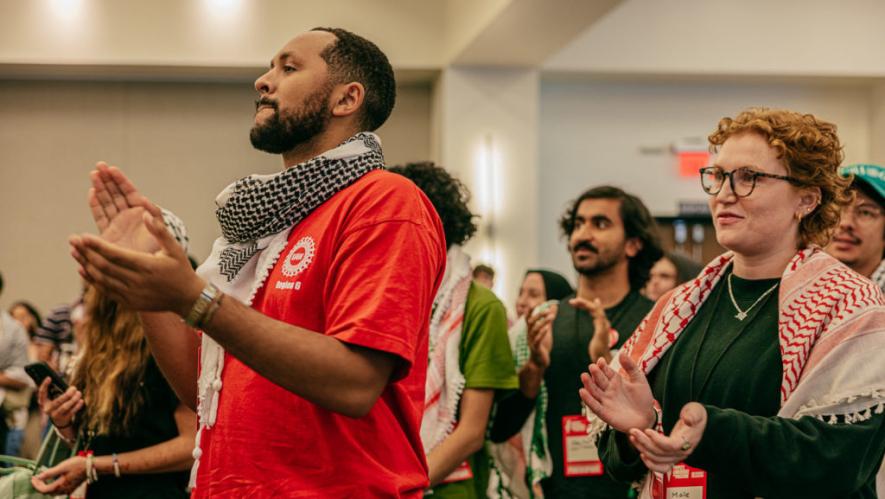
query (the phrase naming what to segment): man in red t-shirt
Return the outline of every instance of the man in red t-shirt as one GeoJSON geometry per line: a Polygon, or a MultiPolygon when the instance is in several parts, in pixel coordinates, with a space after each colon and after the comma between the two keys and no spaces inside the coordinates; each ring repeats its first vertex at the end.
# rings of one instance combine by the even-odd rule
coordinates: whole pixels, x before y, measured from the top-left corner
{"type": "Polygon", "coordinates": [[[419,433],[423,405],[431,305],[445,270],[445,241],[440,222],[428,199],[408,180],[385,171],[377,136],[371,133],[387,119],[394,102],[393,72],[383,53],[370,42],[341,29],[319,28],[293,38],[273,59],[269,70],[255,82],[259,96],[251,141],[257,149],[282,154],[285,170],[272,176],[250,176],[226,188],[216,200],[222,233],[207,261],[194,274],[186,258],[162,226],[161,215],[117,169],[100,163],[92,178],[91,207],[102,237],[83,235],[70,240],[83,277],[124,305],[141,311],[152,352],[181,399],[200,415],[193,497],[420,497],[429,480],[419,433]]]}

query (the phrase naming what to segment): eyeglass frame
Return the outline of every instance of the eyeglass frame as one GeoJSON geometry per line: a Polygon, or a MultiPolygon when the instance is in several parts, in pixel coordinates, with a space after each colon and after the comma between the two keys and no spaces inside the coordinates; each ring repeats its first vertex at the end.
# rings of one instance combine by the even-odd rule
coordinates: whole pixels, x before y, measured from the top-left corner
{"type": "Polygon", "coordinates": [[[724,178],[719,187],[715,192],[708,191],[704,186],[703,177],[705,173],[713,170],[717,170],[721,171],[723,176],[728,178],[731,189],[735,196],[741,198],[750,196],[754,191],[759,177],[764,177],[778,179],[787,181],[797,186],[802,186],[803,184],[800,180],[794,177],[774,174],[756,171],[751,168],[746,166],[740,167],[729,172],[718,166],[708,166],[698,170],[701,177],[700,179],[702,188],[708,195],[715,196],[720,193],[725,183],[724,178]],[[734,173],[741,170],[747,170],[753,174],[752,186],[749,192],[744,195],[740,195],[735,191],[734,173]]]}
{"type": "Polygon", "coordinates": [[[863,225],[877,221],[881,217],[885,214],[885,209],[879,206],[871,204],[854,204],[845,208],[852,213],[851,215],[854,222],[863,225]],[[868,219],[859,216],[858,214],[863,208],[875,213],[875,216],[868,219]]]}

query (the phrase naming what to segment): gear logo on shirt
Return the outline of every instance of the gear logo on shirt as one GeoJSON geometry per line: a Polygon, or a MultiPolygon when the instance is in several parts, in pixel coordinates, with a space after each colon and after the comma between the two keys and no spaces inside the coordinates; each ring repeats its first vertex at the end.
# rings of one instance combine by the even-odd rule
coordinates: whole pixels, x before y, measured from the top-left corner
{"type": "Polygon", "coordinates": [[[316,246],[313,238],[309,236],[305,236],[299,240],[288,254],[282,266],[282,275],[289,277],[293,277],[304,271],[312,261],[314,257],[316,246]]]}

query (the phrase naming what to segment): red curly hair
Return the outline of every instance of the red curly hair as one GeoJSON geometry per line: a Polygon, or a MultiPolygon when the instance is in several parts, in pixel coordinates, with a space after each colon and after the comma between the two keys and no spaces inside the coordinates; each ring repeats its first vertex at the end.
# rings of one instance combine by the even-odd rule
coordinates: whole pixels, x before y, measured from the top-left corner
{"type": "Polygon", "coordinates": [[[803,114],[788,110],[754,107],[745,110],[733,118],[725,117],[720,120],[715,131],[708,137],[711,151],[716,153],[728,138],[745,133],[754,133],[763,137],[777,152],[790,176],[796,178],[802,187],[818,187],[821,195],[818,206],[800,221],[799,229],[800,247],[811,244],[826,246],[839,222],[842,208],[851,202],[852,197],[848,189],[852,180],[839,176],[838,168],[843,160],[843,147],[840,142],[835,124],[821,120],[811,114],[803,114]]]}

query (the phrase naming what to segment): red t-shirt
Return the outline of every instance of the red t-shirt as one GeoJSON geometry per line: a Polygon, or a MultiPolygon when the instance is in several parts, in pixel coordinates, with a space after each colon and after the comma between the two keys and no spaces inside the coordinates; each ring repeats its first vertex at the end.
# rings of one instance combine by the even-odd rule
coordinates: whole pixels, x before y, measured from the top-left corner
{"type": "Polygon", "coordinates": [[[309,497],[420,497],[428,484],[427,468],[419,432],[423,408],[431,305],[444,272],[446,257],[444,233],[433,206],[416,186],[402,176],[375,170],[324,203],[293,229],[287,246],[252,305],[267,316],[352,344],[392,353],[401,359],[399,368],[367,416],[355,419],[326,410],[276,385],[228,354],[225,359],[216,425],[202,433],[202,454],[194,497],[256,498],[309,497]]]}

